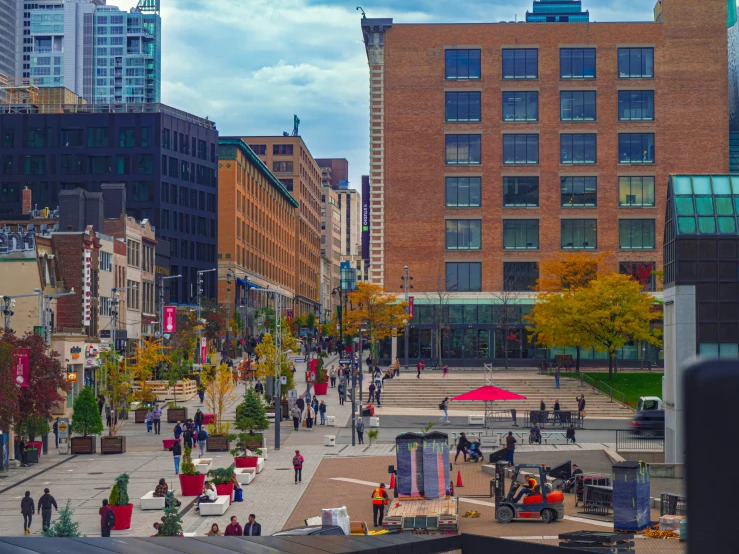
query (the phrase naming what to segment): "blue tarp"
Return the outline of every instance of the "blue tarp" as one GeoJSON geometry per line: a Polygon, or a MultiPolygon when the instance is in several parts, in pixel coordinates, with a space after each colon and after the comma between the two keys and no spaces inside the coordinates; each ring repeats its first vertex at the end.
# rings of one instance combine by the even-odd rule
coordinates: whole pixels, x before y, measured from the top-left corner
{"type": "Polygon", "coordinates": [[[642,462],[620,462],[613,465],[613,497],[614,529],[621,531],[639,531],[650,525],[650,482],[648,466],[642,462]]]}

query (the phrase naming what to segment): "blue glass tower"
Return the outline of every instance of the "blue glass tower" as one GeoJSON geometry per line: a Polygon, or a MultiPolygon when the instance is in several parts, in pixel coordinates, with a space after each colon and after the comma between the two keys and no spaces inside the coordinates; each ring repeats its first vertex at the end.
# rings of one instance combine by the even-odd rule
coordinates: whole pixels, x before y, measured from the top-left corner
{"type": "Polygon", "coordinates": [[[581,0],[535,0],[533,4],[533,12],[527,11],[526,18],[526,22],[589,22],[589,11],[582,11],[581,0]]]}

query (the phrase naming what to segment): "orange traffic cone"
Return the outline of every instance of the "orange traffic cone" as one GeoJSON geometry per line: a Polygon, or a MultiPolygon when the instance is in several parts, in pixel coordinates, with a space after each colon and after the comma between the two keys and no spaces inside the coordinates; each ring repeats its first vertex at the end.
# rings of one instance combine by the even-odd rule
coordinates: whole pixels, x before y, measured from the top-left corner
{"type": "Polygon", "coordinates": [[[394,474],[391,474],[390,483],[390,489],[394,489],[396,487],[394,474]]]}
{"type": "Polygon", "coordinates": [[[458,469],[458,473],[456,483],[456,487],[458,488],[462,488],[463,486],[461,475],[461,473],[458,469]]]}

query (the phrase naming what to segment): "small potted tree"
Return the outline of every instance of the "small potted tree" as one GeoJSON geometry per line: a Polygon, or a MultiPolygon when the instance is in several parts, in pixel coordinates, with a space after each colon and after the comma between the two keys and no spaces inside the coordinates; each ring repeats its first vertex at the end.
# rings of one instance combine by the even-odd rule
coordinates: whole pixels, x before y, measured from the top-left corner
{"type": "Polygon", "coordinates": [[[324,361],[322,357],[318,357],[316,361],[316,377],[314,385],[314,393],[318,396],[325,396],[327,393],[328,384],[324,367],[324,361]]]}
{"type": "Polygon", "coordinates": [[[184,451],[179,478],[182,496],[198,496],[202,493],[206,475],[196,471],[191,455],[191,447],[185,443],[184,451]]]}
{"type": "Polygon", "coordinates": [[[181,362],[176,363],[174,362],[168,364],[164,374],[167,381],[168,387],[172,387],[174,395],[174,402],[167,408],[167,423],[173,423],[179,421],[183,422],[187,420],[187,407],[177,405],[177,398],[176,394],[177,388],[177,383],[187,374],[188,370],[181,362]]]}
{"type": "Polygon", "coordinates": [[[251,449],[260,448],[264,447],[264,436],[260,433],[254,432],[266,430],[269,426],[269,421],[266,416],[266,412],[265,407],[258,395],[252,388],[248,388],[245,393],[243,402],[237,406],[235,414],[236,424],[236,428],[243,431],[248,431],[245,443],[247,447],[251,449]]]}
{"type": "Polygon", "coordinates": [[[133,509],[133,504],[129,501],[128,488],[129,477],[127,473],[123,473],[116,478],[109,499],[109,503],[115,515],[115,524],[112,530],[123,530],[130,529],[133,509]]]}
{"type": "Polygon", "coordinates": [[[70,428],[71,432],[82,435],[83,436],[71,437],[71,454],[92,454],[96,452],[96,443],[94,435],[102,433],[103,429],[103,425],[101,413],[93,393],[89,387],[85,387],[80,392],[74,402],[72,420],[70,428]]]}
{"type": "Polygon", "coordinates": [[[178,503],[173,493],[170,489],[166,494],[165,501],[164,516],[158,532],[156,536],[183,536],[182,525],[182,520],[179,514],[179,510],[178,503]]]}
{"type": "Polygon", "coordinates": [[[117,352],[111,351],[103,354],[102,370],[104,375],[104,392],[108,400],[111,413],[114,416],[108,429],[109,434],[101,437],[101,453],[106,454],[124,453],[126,449],[126,436],[117,436],[118,431],[122,424],[123,414],[127,414],[132,395],[131,390],[131,375],[126,365],[119,362],[117,352]]]}
{"type": "Polygon", "coordinates": [[[224,363],[206,375],[206,407],[210,413],[214,414],[215,421],[208,427],[209,435],[207,443],[207,451],[229,451],[228,436],[230,424],[223,421],[225,413],[236,400],[236,387],[230,370],[224,363]]]}
{"type": "Polygon", "coordinates": [[[58,511],[58,516],[51,526],[47,529],[42,531],[43,537],[56,538],[74,538],[82,536],[79,530],[79,523],[74,521],[72,518],[73,513],[70,506],[70,500],[67,500],[66,505],[58,511]]]}
{"type": "Polygon", "coordinates": [[[153,389],[152,384],[148,381],[144,380],[139,383],[139,389],[133,393],[133,399],[139,402],[139,406],[134,411],[134,423],[145,423],[147,413],[157,400],[157,396],[153,389]]]}
{"type": "Polygon", "coordinates": [[[233,482],[235,474],[233,465],[227,468],[218,468],[212,469],[207,472],[207,476],[210,482],[215,486],[218,496],[228,496],[230,505],[233,495],[233,482]]]}

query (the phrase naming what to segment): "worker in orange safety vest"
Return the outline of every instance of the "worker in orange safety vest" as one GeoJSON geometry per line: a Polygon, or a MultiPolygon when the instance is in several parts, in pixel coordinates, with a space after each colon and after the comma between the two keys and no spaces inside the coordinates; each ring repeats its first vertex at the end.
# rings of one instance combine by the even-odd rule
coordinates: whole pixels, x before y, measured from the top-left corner
{"type": "Polygon", "coordinates": [[[375,489],[372,494],[373,516],[374,527],[382,526],[383,522],[385,505],[389,503],[387,491],[385,489],[385,484],[381,483],[378,488],[375,489]],[[378,520],[378,513],[379,515],[379,523],[378,520]]]}

